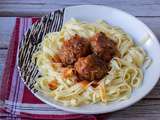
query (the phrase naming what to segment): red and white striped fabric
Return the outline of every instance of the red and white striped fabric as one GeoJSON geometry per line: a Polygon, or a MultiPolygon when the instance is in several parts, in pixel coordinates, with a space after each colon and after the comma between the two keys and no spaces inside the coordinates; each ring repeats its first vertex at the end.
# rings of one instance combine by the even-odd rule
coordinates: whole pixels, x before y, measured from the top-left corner
{"type": "Polygon", "coordinates": [[[68,119],[81,120],[79,119],[88,120],[95,120],[105,118],[105,115],[93,116],[95,115],[82,115],[63,111],[50,106],[40,101],[40,100],[33,96],[33,95],[25,86],[19,76],[17,69],[16,57],[17,55],[19,42],[22,40],[25,32],[35,21],[39,20],[39,18],[16,18],[16,23],[12,34],[9,48],[4,70],[2,78],[2,84],[0,90],[0,101],[2,105],[0,107],[0,119],[3,118],[8,120],[9,119],[19,120],[28,119],[42,119],[63,120],[68,119]]]}

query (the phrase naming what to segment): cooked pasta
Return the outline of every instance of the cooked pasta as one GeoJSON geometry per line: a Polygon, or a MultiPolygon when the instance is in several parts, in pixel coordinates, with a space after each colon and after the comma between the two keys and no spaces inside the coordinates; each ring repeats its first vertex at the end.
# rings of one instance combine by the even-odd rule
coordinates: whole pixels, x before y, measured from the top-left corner
{"type": "Polygon", "coordinates": [[[106,103],[119,100],[124,100],[128,99],[131,95],[133,90],[137,88],[142,84],[143,80],[143,65],[148,66],[151,60],[143,49],[135,44],[130,36],[121,29],[117,27],[112,26],[101,20],[94,23],[89,23],[80,21],[75,19],[72,19],[63,25],[61,31],[57,32],[48,33],[44,38],[40,46],[40,50],[32,56],[34,62],[36,58],[36,64],[40,72],[41,76],[37,80],[36,87],[45,94],[51,97],[55,100],[60,102],[67,106],[78,106],[86,104],[101,103],[106,103]],[[117,45],[118,50],[120,53],[120,57],[115,57],[110,61],[109,65],[111,69],[106,76],[101,79],[97,87],[92,87],[90,82],[75,82],[72,69],[65,70],[60,67],[60,63],[54,63],[52,59],[58,52],[62,45],[63,41],[67,40],[77,33],[80,37],[89,38],[96,34],[98,32],[103,32],[108,37],[112,39],[117,45]],[[68,77],[64,77],[64,71],[66,76],[68,77]]]}

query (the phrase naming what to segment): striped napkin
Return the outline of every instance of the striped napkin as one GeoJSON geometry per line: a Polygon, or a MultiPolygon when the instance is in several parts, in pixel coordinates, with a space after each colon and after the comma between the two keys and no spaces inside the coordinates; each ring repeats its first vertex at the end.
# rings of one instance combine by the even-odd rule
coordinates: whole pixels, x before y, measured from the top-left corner
{"type": "Polygon", "coordinates": [[[16,58],[20,41],[21,40],[23,39],[24,35],[24,34],[31,25],[35,22],[41,19],[39,18],[16,18],[16,21],[14,29],[12,34],[9,48],[4,70],[0,87],[0,119],[4,118],[5,119],[9,120],[11,119],[18,120],[39,119],[45,119],[50,120],[48,119],[57,120],[72,120],[70,119],[77,120],[96,120],[100,119],[101,120],[105,118],[105,115],[101,115],[97,116],[93,115],[85,115],[72,113],[60,110],[56,108],[50,106],[44,103],[35,97],[25,86],[19,76],[17,69],[17,62],[16,58]]]}

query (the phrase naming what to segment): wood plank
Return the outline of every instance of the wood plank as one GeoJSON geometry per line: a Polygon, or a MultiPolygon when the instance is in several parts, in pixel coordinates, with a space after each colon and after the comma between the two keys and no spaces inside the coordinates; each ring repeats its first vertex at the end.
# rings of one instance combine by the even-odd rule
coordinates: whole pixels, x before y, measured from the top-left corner
{"type": "Polygon", "coordinates": [[[140,0],[142,1],[136,0],[131,0],[133,1],[127,0],[118,0],[120,1],[114,0],[108,0],[110,1],[103,0],[99,1],[95,0],[72,0],[67,1],[65,0],[51,0],[53,1],[47,0],[34,0],[30,1],[24,0],[18,1],[20,0],[6,0],[4,1],[0,1],[0,15],[3,16],[41,16],[50,12],[58,8],[62,8],[68,6],[76,5],[93,4],[105,5],[121,9],[126,11],[136,16],[160,16],[160,1],[158,0],[140,0]]]}
{"type": "Polygon", "coordinates": [[[153,89],[145,98],[146,99],[158,99],[156,100],[160,99],[160,78],[159,81],[155,87],[153,89]]]}
{"type": "Polygon", "coordinates": [[[126,108],[126,109],[115,112],[112,113],[107,116],[107,120],[129,120],[127,119],[132,120],[159,120],[160,116],[160,104],[159,100],[141,100],[141,101],[130,107],[126,108]]]}

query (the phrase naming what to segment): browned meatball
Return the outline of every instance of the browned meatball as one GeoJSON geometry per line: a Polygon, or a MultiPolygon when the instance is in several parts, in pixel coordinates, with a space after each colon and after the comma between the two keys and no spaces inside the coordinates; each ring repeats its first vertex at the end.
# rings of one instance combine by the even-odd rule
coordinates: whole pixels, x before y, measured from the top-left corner
{"type": "Polygon", "coordinates": [[[71,38],[71,39],[64,42],[62,48],[60,49],[60,53],[59,55],[60,59],[63,64],[63,65],[67,66],[65,65],[71,65],[78,60],[78,58],[87,56],[90,52],[90,46],[89,41],[77,35],[75,35],[75,36],[71,38]]]}
{"type": "Polygon", "coordinates": [[[108,69],[107,71],[107,64],[106,66],[105,62],[95,55],[91,54],[93,55],[89,55],[86,57],[79,58],[77,62],[75,64],[75,66],[74,66],[78,74],[78,77],[82,80],[89,80],[87,81],[99,80],[103,78],[107,73],[108,69]]]}
{"type": "Polygon", "coordinates": [[[102,59],[107,62],[109,62],[118,52],[116,47],[116,43],[107,37],[106,36],[103,32],[99,32],[101,33],[97,33],[94,37],[92,37],[90,41],[91,43],[91,47],[93,52],[102,59]]]}

